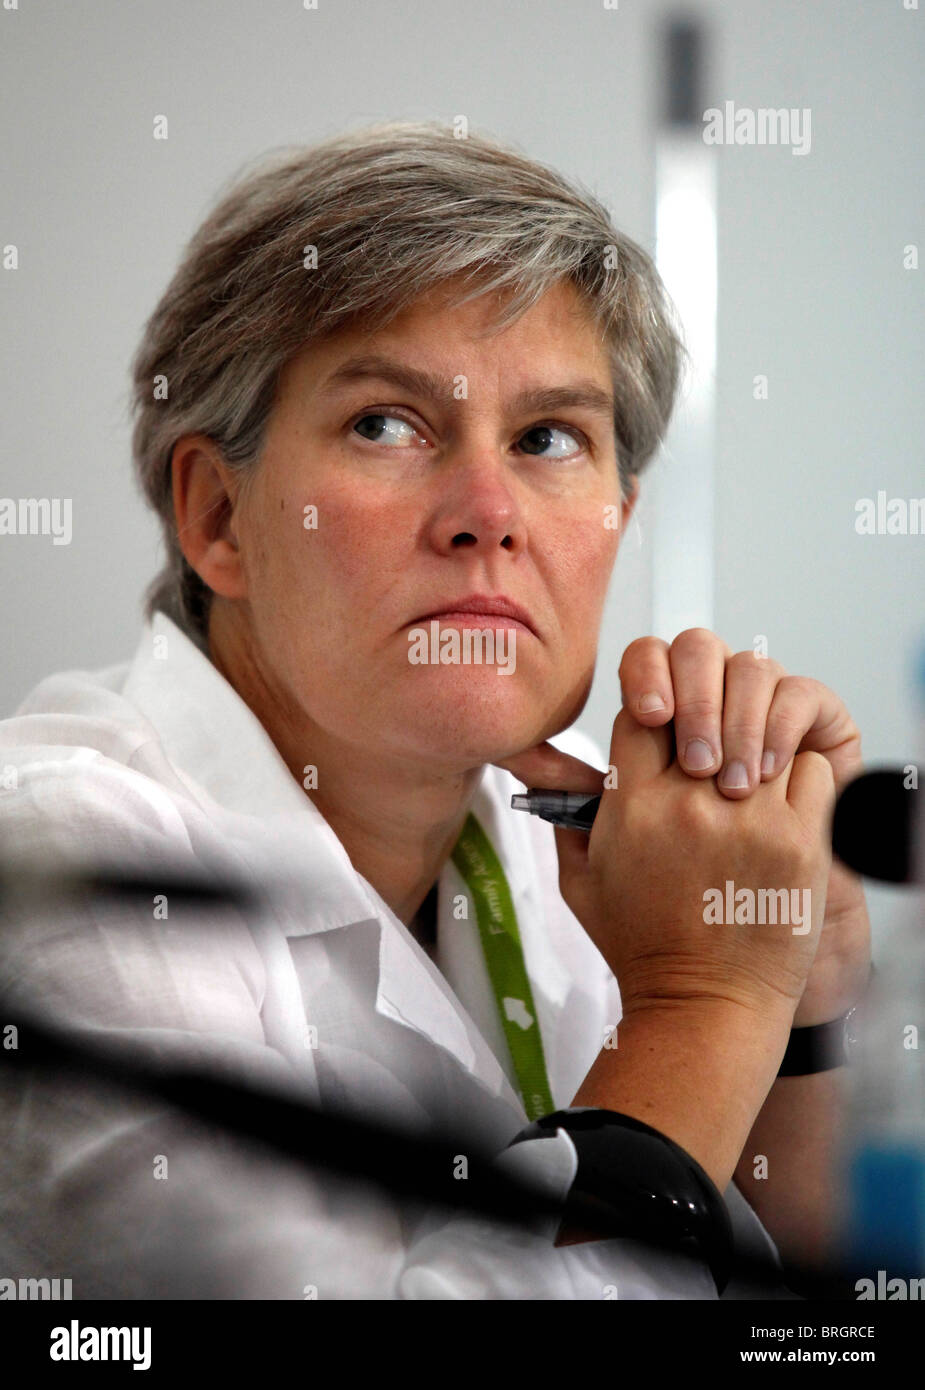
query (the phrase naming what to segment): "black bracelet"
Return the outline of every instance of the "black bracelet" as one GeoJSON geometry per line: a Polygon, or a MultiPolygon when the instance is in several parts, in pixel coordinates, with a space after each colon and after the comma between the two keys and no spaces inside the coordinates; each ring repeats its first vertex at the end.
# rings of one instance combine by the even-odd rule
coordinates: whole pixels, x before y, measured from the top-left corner
{"type": "Polygon", "coordinates": [[[733,1262],[733,1234],[728,1209],[717,1187],[691,1155],[661,1132],[640,1121],[620,1113],[589,1107],[573,1107],[539,1118],[516,1136],[512,1143],[556,1135],[558,1128],[567,1130],[578,1154],[578,1172],[567,1197],[561,1227],[571,1224],[586,1231],[593,1224],[604,1235],[638,1239],[699,1257],[709,1265],[719,1294],[728,1282],[733,1262]]]}

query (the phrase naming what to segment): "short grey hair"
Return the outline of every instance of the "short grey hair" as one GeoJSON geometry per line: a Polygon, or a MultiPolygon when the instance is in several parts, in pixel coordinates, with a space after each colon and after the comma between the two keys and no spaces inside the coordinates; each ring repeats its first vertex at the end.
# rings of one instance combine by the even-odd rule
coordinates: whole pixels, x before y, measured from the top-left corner
{"type": "Polygon", "coordinates": [[[569,280],[583,295],[610,351],[615,397],[614,427],[621,488],[642,470],[664,437],[674,406],[686,353],[676,312],[649,255],[614,226],[604,206],[582,186],[488,137],[470,133],[465,139],[435,122],[392,122],[353,130],[314,146],[280,150],[237,175],[194,236],[149,321],[132,365],[133,457],[143,495],[162,519],[166,564],[146,592],[145,615],[162,610],[205,649],[211,592],[184,558],[179,544],[172,497],[171,456],[179,438],[200,432],[216,443],[229,467],[247,469],[256,466],[283,366],[314,339],[361,322],[380,328],[429,289],[457,275],[465,278],[454,307],[485,293],[503,291],[503,309],[491,320],[499,330],[515,320],[557,283],[569,280]],[[310,247],[317,247],[317,267],[310,270],[310,247]]]}

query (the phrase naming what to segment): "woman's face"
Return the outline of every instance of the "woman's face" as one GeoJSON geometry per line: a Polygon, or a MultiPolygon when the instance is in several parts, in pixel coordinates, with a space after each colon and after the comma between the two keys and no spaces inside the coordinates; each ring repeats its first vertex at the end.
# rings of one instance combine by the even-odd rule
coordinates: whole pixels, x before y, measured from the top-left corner
{"type": "Polygon", "coordinates": [[[457,771],[509,756],[552,735],[572,722],[588,697],[606,588],[629,507],[620,505],[609,368],[604,348],[575,290],[562,284],[499,335],[477,337],[488,321],[485,298],[452,310],[445,307],[449,286],[439,287],[379,332],[350,329],[302,352],[284,370],[261,461],[237,497],[232,523],[241,555],[242,605],[235,605],[262,682],[292,720],[377,755],[392,754],[457,771]],[[474,596],[505,597],[525,611],[529,622],[479,615],[449,617],[454,604],[474,596]],[[493,632],[494,649],[480,638],[482,661],[443,662],[466,628],[493,632]],[[439,645],[431,646],[435,613],[439,645]]]}

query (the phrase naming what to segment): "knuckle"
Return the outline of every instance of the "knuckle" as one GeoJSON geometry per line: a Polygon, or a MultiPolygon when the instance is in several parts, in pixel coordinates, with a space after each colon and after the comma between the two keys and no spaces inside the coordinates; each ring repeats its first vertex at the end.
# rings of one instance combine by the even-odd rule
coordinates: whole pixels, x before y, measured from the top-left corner
{"type": "Polygon", "coordinates": [[[764,736],[765,745],[779,751],[795,747],[801,736],[802,731],[797,721],[793,718],[778,714],[768,719],[764,736]]]}
{"type": "Polygon", "coordinates": [[[714,808],[706,797],[698,794],[700,788],[699,784],[691,783],[686,795],[681,795],[675,808],[677,825],[683,837],[695,839],[703,838],[712,831],[716,818],[714,808]]]}
{"type": "Polygon", "coordinates": [[[651,636],[645,636],[633,640],[624,651],[618,670],[621,680],[625,670],[639,665],[643,662],[651,665],[667,651],[667,644],[661,639],[651,636]]]}
{"type": "Polygon", "coordinates": [[[776,674],[768,665],[767,661],[756,659],[752,650],[734,653],[727,661],[727,669],[739,679],[743,678],[761,685],[765,685],[776,679],[776,674]]]}
{"type": "Polygon", "coordinates": [[[692,719],[715,718],[718,714],[717,700],[707,695],[699,696],[695,695],[687,697],[680,701],[676,699],[676,720],[682,721],[692,719]]]}
{"type": "Polygon", "coordinates": [[[806,716],[806,699],[799,691],[779,685],[769,708],[767,719],[768,727],[781,728],[788,730],[799,728],[801,732],[807,727],[806,716]]]}
{"type": "Polygon", "coordinates": [[[761,744],[765,736],[765,723],[755,718],[747,719],[734,719],[724,724],[723,731],[723,738],[724,746],[731,744],[739,746],[761,744]]]}
{"type": "Polygon", "coordinates": [[[819,684],[811,678],[797,675],[786,675],[780,680],[779,685],[782,695],[800,698],[813,695],[819,684]]]}
{"type": "Polygon", "coordinates": [[[701,652],[724,646],[721,640],[708,629],[700,627],[686,629],[676,636],[672,644],[672,650],[679,649],[685,652],[701,652]]]}

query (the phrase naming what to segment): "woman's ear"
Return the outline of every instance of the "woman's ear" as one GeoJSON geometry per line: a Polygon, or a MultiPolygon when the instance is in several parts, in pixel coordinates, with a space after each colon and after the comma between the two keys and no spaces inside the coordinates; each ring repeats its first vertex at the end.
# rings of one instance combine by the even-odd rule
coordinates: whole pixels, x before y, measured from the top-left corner
{"type": "Polygon", "coordinates": [[[640,493],[640,482],[639,475],[635,473],[623,487],[623,499],[621,505],[621,533],[624,532],[634,509],[638,501],[640,493]]]}
{"type": "Polygon", "coordinates": [[[237,477],[228,467],[214,441],[203,435],[187,435],[176,442],[171,459],[172,491],[179,545],[186,560],[213,593],[228,598],[246,597],[246,583],[236,530],[235,505],[239,490],[237,477]]]}
{"type": "Polygon", "coordinates": [[[612,519],[608,523],[608,529],[614,531],[616,544],[620,544],[625,533],[631,516],[638,500],[640,492],[640,484],[638,475],[633,475],[627,481],[620,477],[621,493],[619,506],[620,512],[618,525],[614,524],[614,514],[616,510],[616,504],[608,504],[607,511],[612,519]]]}

